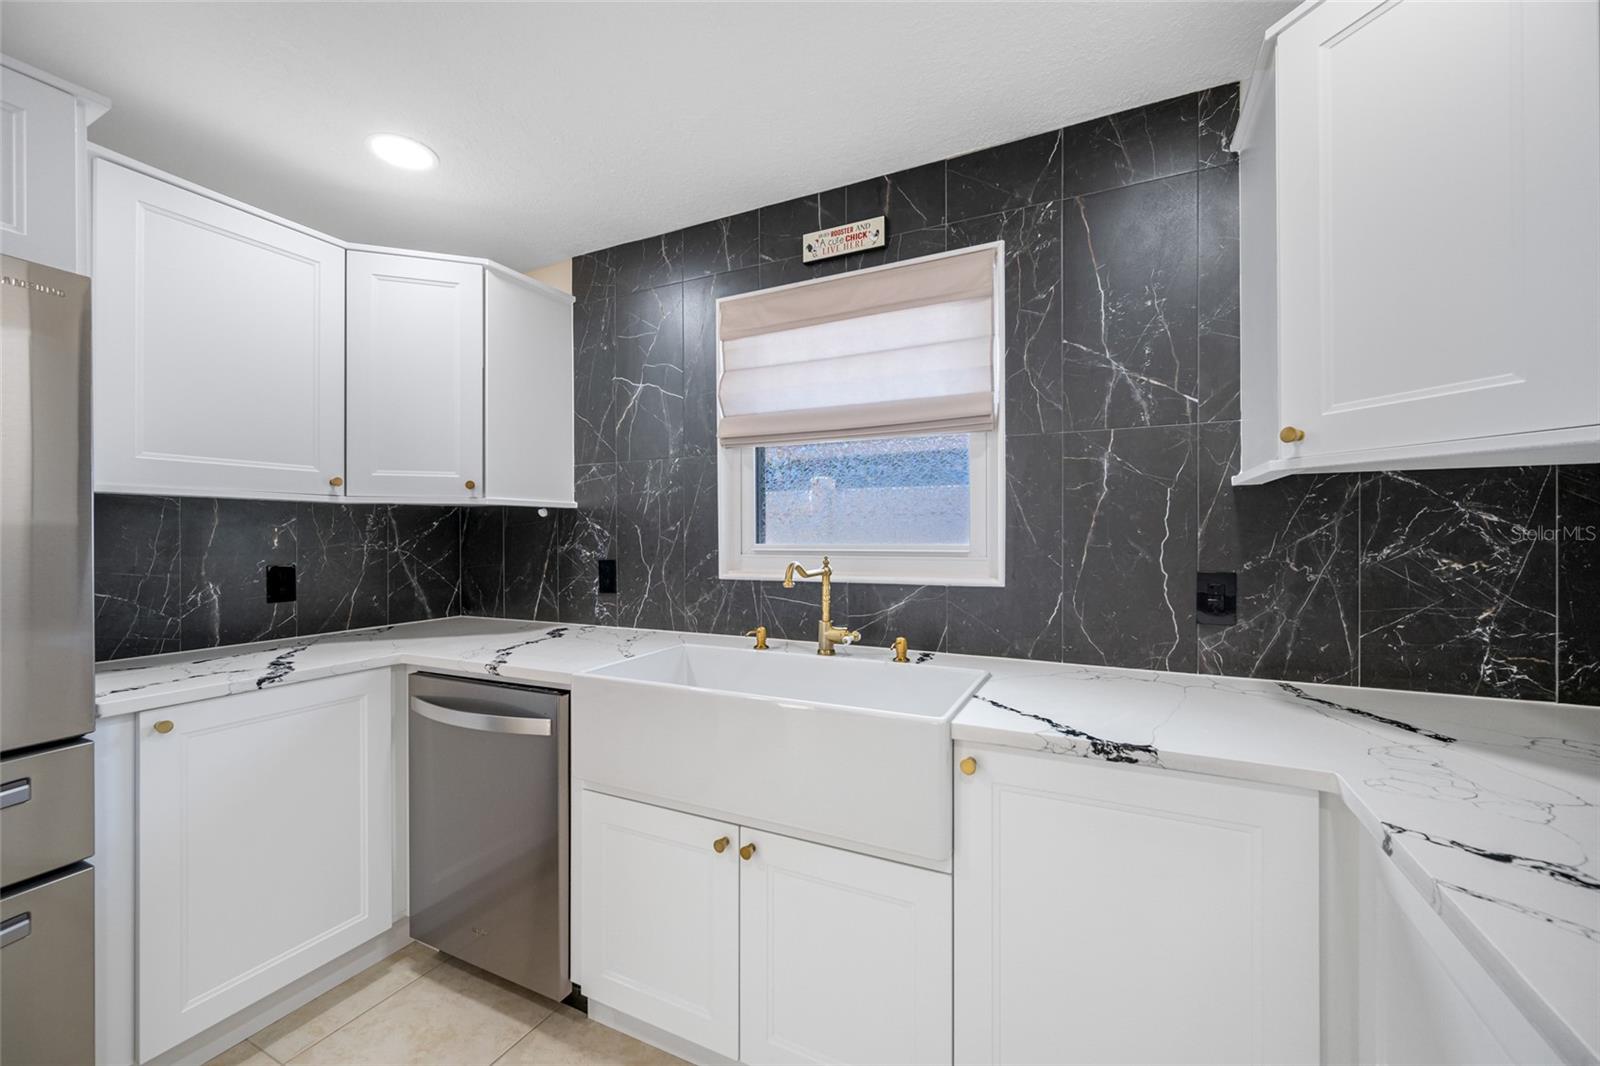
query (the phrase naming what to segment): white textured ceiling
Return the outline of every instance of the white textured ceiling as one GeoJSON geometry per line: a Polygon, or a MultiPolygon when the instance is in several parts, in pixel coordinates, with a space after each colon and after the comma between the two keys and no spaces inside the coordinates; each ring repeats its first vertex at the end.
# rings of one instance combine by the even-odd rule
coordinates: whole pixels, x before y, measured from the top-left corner
{"type": "Polygon", "coordinates": [[[1293,5],[1285,2],[895,3],[46,3],[6,0],[0,8],[0,50],[112,98],[113,110],[90,130],[94,141],[253,204],[352,241],[486,256],[520,269],[1023,136],[1246,76],[1265,27],[1293,5]],[[373,131],[405,132],[435,148],[442,165],[421,175],[394,170],[370,157],[362,141],[373,131]]]}

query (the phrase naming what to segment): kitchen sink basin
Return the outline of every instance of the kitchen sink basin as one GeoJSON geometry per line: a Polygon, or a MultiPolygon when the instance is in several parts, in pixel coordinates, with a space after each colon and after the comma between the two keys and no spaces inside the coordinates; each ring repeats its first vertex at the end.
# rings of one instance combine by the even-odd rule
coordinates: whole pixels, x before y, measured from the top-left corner
{"type": "Polygon", "coordinates": [[[988,675],[982,670],[809,655],[803,653],[690,645],[670,648],[592,670],[573,679],[572,775],[582,786],[641,798],[751,826],[881,852],[924,863],[945,863],[951,852],[951,720],[988,675]]]}

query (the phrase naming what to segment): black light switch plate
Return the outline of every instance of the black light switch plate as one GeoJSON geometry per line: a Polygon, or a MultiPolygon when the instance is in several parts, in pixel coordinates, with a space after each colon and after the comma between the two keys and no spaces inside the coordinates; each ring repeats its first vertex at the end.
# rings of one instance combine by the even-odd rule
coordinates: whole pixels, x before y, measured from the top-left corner
{"type": "Polygon", "coordinates": [[[1237,574],[1233,572],[1201,572],[1197,576],[1196,622],[1200,624],[1211,625],[1233,625],[1237,620],[1237,574]]]}
{"type": "Polygon", "coordinates": [[[296,600],[296,568],[291,565],[271,565],[266,568],[266,599],[268,603],[292,602],[296,600]]]}
{"type": "Polygon", "coordinates": [[[617,575],[616,560],[602,559],[598,561],[598,594],[616,594],[618,590],[617,585],[617,575]]]}

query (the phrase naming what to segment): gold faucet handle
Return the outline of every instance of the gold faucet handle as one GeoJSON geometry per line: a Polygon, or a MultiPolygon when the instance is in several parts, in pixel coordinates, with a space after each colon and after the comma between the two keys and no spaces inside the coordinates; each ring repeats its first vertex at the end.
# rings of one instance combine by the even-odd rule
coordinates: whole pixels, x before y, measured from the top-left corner
{"type": "Polygon", "coordinates": [[[904,663],[909,661],[908,654],[908,641],[906,637],[902,636],[897,636],[893,642],[893,661],[899,663],[904,663]]]}
{"type": "Polygon", "coordinates": [[[758,626],[752,630],[743,635],[755,638],[754,650],[768,650],[768,629],[764,626],[758,626]]]}

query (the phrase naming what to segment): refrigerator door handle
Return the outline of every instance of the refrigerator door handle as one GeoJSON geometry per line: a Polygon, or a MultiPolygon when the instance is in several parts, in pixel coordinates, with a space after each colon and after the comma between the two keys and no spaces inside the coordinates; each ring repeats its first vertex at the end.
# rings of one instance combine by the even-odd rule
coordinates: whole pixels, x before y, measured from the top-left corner
{"type": "Polygon", "coordinates": [[[0,948],[7,947],[31,935],[31,912],[24,912],[0,923],[0,948]]]}
{"type": "Polygon", "coordinates": [[[410,697],[411,711],[421,716],[446,725],[478,731],[537,736],[549,736],[553,733],[551,719],[519,716],[488,714],[460,709],[417,697],[410,697]]]}
{"type": "Polygon", "coordinates": [[[28,802],[31,798],[31,778],[21,778],[0,785],[0,809],[7,809],[28,802]]]}

